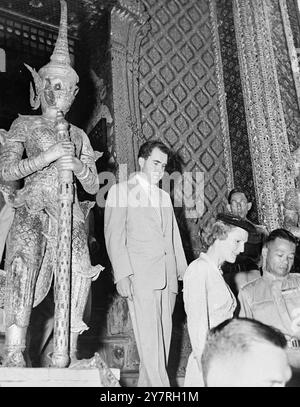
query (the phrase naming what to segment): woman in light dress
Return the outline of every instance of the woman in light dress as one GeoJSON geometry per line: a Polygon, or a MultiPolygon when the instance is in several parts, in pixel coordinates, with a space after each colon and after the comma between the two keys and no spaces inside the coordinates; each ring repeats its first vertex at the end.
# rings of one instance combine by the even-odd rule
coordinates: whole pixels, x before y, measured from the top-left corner
{"type": "Polygon", "coordinates": [[[195,387],[204,386],[201,365],[201,357],[204,347],[207,333],[211,329],[227,319],[232,318],[236,305],[236,300],[233,294],[223,278],[221,266],[224,261],[234,263],[238,254],[243,252],[245,244],[248,238],[248,232],[253,231],[254,226],[246,220],[239,217],[226,214],[218,214],[216,220],[211,220],[203,235],[209,250],[205,253],[201,253],[198,259],[194,260],[189,266],[184,274],[183,283],[183,291],[184,305],[187,316],[187,326],[192,348],[192,352],[189,358],[186,370],[184,386],[191,386],[195,387]]]}

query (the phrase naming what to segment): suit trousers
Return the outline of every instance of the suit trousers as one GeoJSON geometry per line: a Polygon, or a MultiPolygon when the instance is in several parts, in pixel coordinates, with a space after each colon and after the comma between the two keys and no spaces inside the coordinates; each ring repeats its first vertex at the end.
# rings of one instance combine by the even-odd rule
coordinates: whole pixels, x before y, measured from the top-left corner
{"type": "Polygon", "coordinates": [[[169,387],[170,384],[167,372],[167,365],[170,347],[172,330],[172,314],[175,306],[176,294],[169,291],[168,287],[156,290],[138,289],[133,286],[133,300],[128,300],[128,305],[138,350],[140,361],[138,387],[169,387]]]}

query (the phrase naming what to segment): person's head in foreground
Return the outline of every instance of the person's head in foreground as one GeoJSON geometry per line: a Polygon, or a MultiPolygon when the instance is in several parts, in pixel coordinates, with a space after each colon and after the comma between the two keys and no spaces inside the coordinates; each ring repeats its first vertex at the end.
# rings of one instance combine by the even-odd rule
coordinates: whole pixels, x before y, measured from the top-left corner
{"type": "Polygon", "coordinates": [[[203,237],[211,253],[214,252],[219,264],[221,264],[225,261],[232,263],[234,263],[239,254],[244,251],[244,245],[247,241],[249,232],[255,232],[255,227],[248,221],[238,216],[234,216],[230,214],[219,213],[214,221],[212,218],[203,232],[203,237]]]}
{"type": "Polygon", "coordinates": [[[295,255],[297,243],[297,240],[294,235],[285,229],[280,228],[272,231],[266,239],[262,250],[263,266],[263,271],[266,271],[272,274],[278,278],[283,278],[287,276],[290,272],[294,262],[295,255]]]}
{"type": "Polygon", "coordinates": [[[204,381],[206,387],[283,387],[291,379],[291,369],[288,363],[287,356],[285,350],[286,344],[286,340],[283,334],[279,331],[258,321],[244,318],[235,318],[224,322],[209,332],[207,338],[201,361],[204,381]]]}

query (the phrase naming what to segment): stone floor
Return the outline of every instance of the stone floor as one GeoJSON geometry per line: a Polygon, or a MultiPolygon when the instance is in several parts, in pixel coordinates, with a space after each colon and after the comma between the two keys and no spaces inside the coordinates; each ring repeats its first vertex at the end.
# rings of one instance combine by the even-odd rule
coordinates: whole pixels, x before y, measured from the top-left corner
{"type": "MultiPolygon", "coordinates": [[[[137,386],[138,376],[138,371],[126,371],[120,373],[120,382],[121,386],[126,387],[135,387],[137,386]]],[[[182,387],[183,385],[184,377],[177,377],[172,379],[171,380],[171,386],[174,387],[182,387]]],[[[0,334],[0,359],[1,361],[4,353],[4,342],[5,338],[4,334],[0,334]]],[[[86,349],[86,354],[88,354],[88,352],[86,349]]]]}
{"type": "MultiPolygon", "coordinates": [[[[121,372],[120,377],[120,382],[121,386],[126,387],[136,387],[138,378],[138,371],[124,371],[126,372],[121,372]]],[[[287,387],[300,387],[300,369],[294,369],[292,379],[287,383],[287,387]]],[[[171,379],[171,387],[183,387],[184,380],[184,376],[178,376],[175,378],[171,379]]],[[[0,333],[0,360],[2,360],[4,349],[4,343],[5,337],[3,333],[0,333]]]]}

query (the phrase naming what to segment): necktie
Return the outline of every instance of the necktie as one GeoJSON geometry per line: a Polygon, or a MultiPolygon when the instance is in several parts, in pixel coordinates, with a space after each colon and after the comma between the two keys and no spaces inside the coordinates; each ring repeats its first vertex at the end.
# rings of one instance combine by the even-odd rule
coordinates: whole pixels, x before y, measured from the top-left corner
{"type": "Polygon", "coordinates": [[[150,189],[150,201],[152,206],[155,210],[156,211],[160,221],[161,227],[163,226],[162,206],[161,206],[159,190],[156,186],[152,186],[151,184],[150,189]]]}

